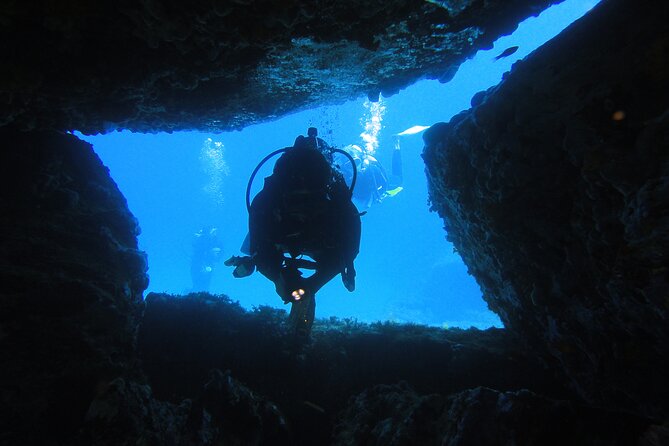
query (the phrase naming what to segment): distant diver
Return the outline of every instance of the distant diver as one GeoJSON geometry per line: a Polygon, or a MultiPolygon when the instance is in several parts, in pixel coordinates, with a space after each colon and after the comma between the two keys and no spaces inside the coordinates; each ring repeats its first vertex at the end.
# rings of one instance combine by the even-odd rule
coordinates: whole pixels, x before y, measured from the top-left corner
{"type": "Polygon", "coordinates": [[[389,175],[381,163],[372,155],[359,146],[354,144],[346,146],[342,149],[354,160],[354,165],[350,163],[349,159],[341,155],[335,156],[335,166],[340,168],[347,182],[351,181],[353,166],[357,171],[357,181],[353,191],[353,200],[359,210],[365,212],[373,205],[382,202],[386,197],[394,196],[402,190],[402,164],[398,138],[396,138],[395,147],[393,151],[392,174],[389,175]]]}
{"type": "Polygon", "coordinates": [[[514,46],[507,48],[501,53],[493,59],[496,61],[509,56],[515,53],[519,48],[519,46],[514,46]]]}
{"type": "MultiPolygon", "coordinates": [[[[251,175],[247,189],[247,206],[249,213],[248,256],[233,256],[224,263],[229,266],[235,266],[234,277],[243,277],[251,274],[256,269],[273,282],[277,293],[285,303],[292,303],[289,322],[295,334],[301,339],[309,336],[315,315],[315,294],[327,283],[340,273],[346,290],[354,291],[356,273],[353,262],[359,251],[361,229],[360,214],[351,200],[351,189],[346,184],[341,173],[332,167],[333,155],[338,153],[347,156],[345,152],[332,148],[317,136],[317,130],[311,127],[306,137],[298,135],[293,146],[277,150],[264,158],[251,175]],[[250,191],[253,180],[260,167],[272,157],[281,153],[270,176],[265,179],[263,188],[250,203],[250,191]],[[301,270],[314,270],[312,274],[306,278],[301,270]]],[[[352,187],[357,175],[354,168],[352,187]]]]}
{"type": "Polygon", "coordinates": [[[221,255],[221,245],[217,235],[217,228],[210,226],[206,226],[194,233],[192,247],[191,268],[192,292],[205,291],[209,291],[210,286],[215,265],[219,262],[221,255]]]}
{"type": "MultiPolygon", "coordinates": [[[[357,172],[357,181],[353,191],[353,199],[360,211],[366,211],[374,205],[380,203],[389,197],[393,197],[403,190],[403,168],[400,141],[401,137],[419,133],[430,127],[416,125],[394,135],[394,147],[392,155],[392,162],[390,175],[376,158],[360,146],[353,144],[344,147],[343,150],[347,152],[354,161],[357,172]]],[[[352,175],[352,167],[348,158],[336,153],[334,160],[335,166],[341,170],[347,182],[350,183],[352,175]]]]}

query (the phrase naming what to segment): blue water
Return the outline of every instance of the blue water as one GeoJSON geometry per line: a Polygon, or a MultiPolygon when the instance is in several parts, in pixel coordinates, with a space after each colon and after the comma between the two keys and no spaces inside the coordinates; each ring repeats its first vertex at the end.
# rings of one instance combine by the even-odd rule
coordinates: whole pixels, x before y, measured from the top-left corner
{"type": "MultiPolygon", "coordinates": [[[[375,156],[389,169],[395,134],[415,125],[426,125],[449,120],[454,114],[469,108],[472,95],[498,83],[514,62],[522,58],[554,36],[596,4],[596,0],[568,0],[521,24],[512,35],[500,38],[491,50],[481,52],[461,66],[452,82],[421,81],[374,106],[364,99],[293,114],[272,122],[248,127],[239,132],[208,134],[190,132],[151,135],[122,132],[93,136],[77,135],[93,145],[127,200],[142,229],[138,244],[148,253],[150,284],[147,292],[187,293],[193,289],[190,272],[194,233],[206,225],[216,226],[222,251],[221,260],[214,268],[209,291],[228,295],[248,308],[259,305],[284,306],[271,283],[258,273],[243,279],[234,279],[222,260],[237,254],[247,230],[245,190],[252,169],[269,152],[292,144],[296,136],[314,125],[329,144],[340,147],[349,144],[365,145],[360,136],[376,113],[381,125],[376,134],[375,156]],[[494,57],[510,46],[520,46],[512,56],[495,61],[494,57]]],[[[422,143],[421,134],[400,136],[404,175],[403,192],[372,207],[362,219],[363,230],[360,253],[356,261],[357,280],[355,293],[346,292],[338,276],[319,292],[317,298],[317,317],[349,317],[364,321],[388,320],[454,327],[502,327],[499,318],[487,308],[477,284],[445,236],[442,220],[428,211],[426,178],[421,157],[422,143]]],[[[272,163],[255,180],[254,194],[258,191],[272,163]]]]}

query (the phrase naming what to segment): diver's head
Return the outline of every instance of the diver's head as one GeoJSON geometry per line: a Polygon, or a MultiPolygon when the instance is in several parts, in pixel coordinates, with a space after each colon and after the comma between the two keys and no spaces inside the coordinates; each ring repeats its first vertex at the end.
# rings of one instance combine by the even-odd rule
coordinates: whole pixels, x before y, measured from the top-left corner
{"type": "Polygon", "coordinates": [[[307,133],[307,139],[309,144],[311,148],[318,150],[321,150],[320,143],[322,140],[321,141],[318,137],[318,133],[317,128],[313,127],[309,127],[307,133]]]}
{"type": "Polygon", "coordinates": [[[356,145],[352,144],[344,147],[343,150],[347,152],[353,159],[355,163],[358,168],[361,166],[362,162],[365,157],[365,154],[362,148],[356,145]]]}
{"type": "Polygon", "coordinates": [[[308,128],[308,133],[306,137],[302,135],[298,135],[295,141],[294,146],[296,148],[309,148],[319,150],[319,140],[317,137],[317,129],[313,127],[308,128]]]}
{"type": "Polygon", "coordinates": [[[217,228],[211,225],[205,225],[194,234],[197,237],[207,236],[211,237],[215,237],[217,234],[217,228]]]}

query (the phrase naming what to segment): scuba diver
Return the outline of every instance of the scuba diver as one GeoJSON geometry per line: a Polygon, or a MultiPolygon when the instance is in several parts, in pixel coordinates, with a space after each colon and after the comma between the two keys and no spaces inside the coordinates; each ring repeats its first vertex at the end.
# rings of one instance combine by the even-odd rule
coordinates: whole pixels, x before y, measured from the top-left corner
{"type": "MultiPolygon", "coordinates": [[[[380,162],[369,152],[357,145],[352,144],[343,148],[355,162],[355,166],[357,170],[357,181],[353,193],[353,200],[361,211],[367,211],[372,205],[380,203],[385,199],[396,195],[403,190],[403,170],[401,154],[400,138],[409,135],[415,135],[430,127],[417,125],[394,135],[394,147],[392,157],[391,173],[389,175],[380,162]]],[[[353,167],[348,158],[335,153],[334,163],[341,171],[349,184],[352,177],[353,167]]]]}
{"type": "Polygon", "coordinates": [[[193,250],[191,261],[192,292],[203,291],[208,291],[210,286],[211,281],[214,268],[220,259],[221,253],[221,249],[217,234],[217,228],[210,226],[205,226],[194,234],[192,246],[193,250]]]}
{"type": "MultiPolygon", "coordinates": [[[[351,200],[351,192],[340,172],[333,168],[331,160],[335,152],[347,155],[342,150],[332,148],[317,136],[317,130],[311,127],[306,137],[298,135],[293,146],[277,150],[263,159],[251,176],[247,189],[247,205],[249,212],[248,256],[241,257],[233,256],[224,263],[229,266],[235,266],[234,277],[248,276],[256,269],[273,282],[277,293],[285,303],[292,303],[289,321],[296,335],[303,338],[309,335],[315,314],[315,294],[327,283],[340,273],[344,285],[349,292],[355,290],[355,274],[354,261],[359,251],[361,229],[360,214],[351,200]],[[263,188],[249,205],[250,189],[255,175],[263,163],[278,153],[283,153],[275,164],[272,174],[265,179],[263,188]],[[313,274],[305,276],[302,270],[313,270],[313,274]]],[[[356,184],[354,171],[352,185],[356,184]]]]}
{"type": "MultiPolygon", "coordinates": [[[[358,175],[356,185],[353,191],[353,199],[360,211],[367,211],[372,205],[382,202],[386,197],[394,196],[402,190],[402,166],[401,155],[398,138],[396,138],[393,152],[392,169],[391,175],[388,174],[380,162],[373,156],[357,145],[349,145],[343,148],[354,160],[358,175]]],[[[347,158],[338,155],[335,159],[335,165],[339,166],[347,182],[352,178],[352,165],[347,158]]]]}

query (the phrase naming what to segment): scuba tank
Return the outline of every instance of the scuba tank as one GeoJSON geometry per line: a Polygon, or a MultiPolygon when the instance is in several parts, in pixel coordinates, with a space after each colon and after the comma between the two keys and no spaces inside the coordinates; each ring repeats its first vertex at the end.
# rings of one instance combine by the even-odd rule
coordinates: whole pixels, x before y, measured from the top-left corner
{"type": "MultiPolygon", "coordinates": [[[[317,137],[317,129],[313,127],[308,129],[308,138],[298,137],[297,144],[300,139],[307,140],[312,148],[319,151],[326,159],[331,164],[332,153],[339,153],[347,157],[353,166],[353,175],[349,189],[351,193],[353,192],[357,178],[357,167],[355,167],[355,161],[350,154],[343,150],[335,148],[330,150],[329,161],[327,155],[323,154],[322,140],[317,137]]],[[[251,190],[255,177],[264,164],[272,158],[279,154],[284,154],[296,147],[286,147],[272,152],[263,158],[255,168],[252,173],[249,179],[246,190],[246,204],[247,210],[250,214],[251,204],[251,197],[250,199],[251,190]]]]}

